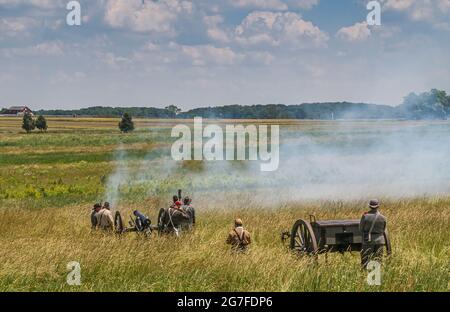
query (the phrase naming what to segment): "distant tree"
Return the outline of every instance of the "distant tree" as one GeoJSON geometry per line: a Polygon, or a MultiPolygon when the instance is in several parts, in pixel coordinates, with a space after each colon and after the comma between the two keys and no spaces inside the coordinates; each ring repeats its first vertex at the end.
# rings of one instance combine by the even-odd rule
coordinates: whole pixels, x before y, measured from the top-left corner
{"type": "Polygon", "coordinates": [[[35,122],[31,114],[27,113],[25,113],[23,117],[23,121],[22,128],[23,129],[28,133],[35,129],[35,122]]]}
{"type": "Polygon", "coordinates": [[[176,106],[175,105],[172,105],[165,107],[166,110],[176,115],[178,115],[182,110],[176,106]]]}
{"type": "Polygon", "coordinates": [[[404,103],[398,107],[405,112],[407,117],[415,119],[446,119],[447,115],[448,99],[445,91],[441,91],[433,88],[430,92],[426,92],[419,94],[411,93],[404,98],[404,103]]]}
{"type": "Polygon", "coordinates": [[[132,118],[128,113],[124,113],[122,117],[121,123],[120,121],[119,124],[119,128],[122,132],[126,133],[130,132],[134,130],[134,124],[132,120],[132,118]]]}
{"type": "Polygon", "coordinates": [[[450,96],[447,96],[446,91],[442,90],[432,89],[431,92],[436,98],[436,101],[442,105],[446,111],[450,111],[450,96]]]}
{"type": "Polygon", "coordinates": [[[42,133],[42,131],[46,131],[48,127],[47,124],[47,122],[44,116],[40,115],[39,115],[35,123],[37,129],[39,129],[42,133]]]}

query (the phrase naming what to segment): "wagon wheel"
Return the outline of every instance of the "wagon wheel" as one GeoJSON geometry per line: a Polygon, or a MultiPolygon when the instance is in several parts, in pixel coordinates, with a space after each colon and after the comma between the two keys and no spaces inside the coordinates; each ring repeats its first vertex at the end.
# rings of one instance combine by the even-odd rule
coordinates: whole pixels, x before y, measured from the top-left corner
{"type": "Polygon", "coordinates": [[[387,230],[386,229],[384,233],[383,236],[384,234],[385,243],[386,253],[388,256],[391,255],[392,252],[391,245],[389,237],[387,230]]]}
{"type": "Polygon", "coordinates": [[[298,219],[295,223],[292,229],[290,239],[290,248],[296,252],[296,253],[300,254],[304,253],[313,255],[317,253],[318,249],[317,242],[315,235],[309,222],[302,219],[298,219]]]}
{"type": "Polygon", "coordinates": [[[159,210],[157,222],[158,232],[161,233],[162,233],[165,227],[164,223],[164,219],[166,211],[164,208],[162,208],[159,210]]]}
{"type": "Polygon", "coordinates": [[[114,224],[115,232],[120,234],[124,232],[125,228],[124,230],[123,220],[121,215],[119,211],[116,211],[114,220],[114,224]]]}
{"type": "Polygon", "coordinates": [[[152,232],[151,228],[149,228],[144,231],[144,236],[147,238],[151,237],[152,232]]]}

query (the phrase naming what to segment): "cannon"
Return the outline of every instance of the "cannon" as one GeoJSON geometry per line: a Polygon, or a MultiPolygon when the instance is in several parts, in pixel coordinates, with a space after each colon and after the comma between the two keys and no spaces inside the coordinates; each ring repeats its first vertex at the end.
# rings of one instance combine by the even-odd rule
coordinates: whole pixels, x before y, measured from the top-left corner
{"type": "Polygon", "coordinates": [[[115,232],[118,234],[129,232],[135,232],[139,234],[143,234],[144,236],[149,237],[153,231],[157,229],[158,227],[151,224],[151,220],[146,216],[137,210],[133,211],[134,218],[130,215],[129,227],[125,227],[123,219],[119,211],[116,211],[114,220],[114,224],[115,232]]]}
{"type": "MultiPolygon", "coordinates": [[[[158,215],[158,230],[160,234],[169,233],[173,233],[178,236],[181,231],[191,230],[195,224],[195,210],[189,203],[188,207],[183,209],[182,211],[174,208],[161,208],[158,215]]],[[[178,190],[178,197],[181,201],[182,195],[182,190],[178,190]]]]}
{"type": "MultiPolygon", "coordinates": [[[[362,247],[362,234],[359,229],[360,220],[330,220],[318,221],[314,215],[310,215],[309,221],[302,219],[297,220],[294,224],[290,232],[286,231],[282,233],[282,241],[285,242],[289,239],[289,248],[298,255],[312,255],[316,256],[323,253],[336,252],[345,253],[343,252],[361,251],[362,247]]],[[[391,255],[391,245],[387,231],[384,232],[386,254],[391,255]]]]}
{"type": "MultiPolygon", "coordinates": [[[[181,231],[191,230],[195,222],[195,211],[193,207],[189,205],[188,209],[182,211],[172,208],[161,208],[159,211],[156,225],[152,225],[150,219],[137,210],[133,212],[133,216],[130,216],[129,227],[125,227],[123,219],[119,211],[115,212],[114,224],[116,233],[120,234],[128,232],[135,232],[139,234],[142,234],[147,237],[151,235],[153,231],[157,231],[160,234],[166,234],[173,233],[178,236],[181,231]]],[[[178,190],[178,198],[181,198],[181,190],[178,190]]]]}

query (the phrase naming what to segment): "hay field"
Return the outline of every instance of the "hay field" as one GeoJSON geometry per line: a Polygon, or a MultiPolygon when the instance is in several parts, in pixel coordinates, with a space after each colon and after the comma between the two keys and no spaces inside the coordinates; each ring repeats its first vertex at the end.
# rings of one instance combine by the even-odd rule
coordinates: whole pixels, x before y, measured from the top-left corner
{"type": "MultiPolygon", "coordinates": [[[[117,130],[117,119],[73,118],[48,118],[49,132],[25,134],[20,128],[21,120],[16,118],[0,118],[0,291],[448,291],[450,267],[450,194],[443,191],[433,194],[397,198],[378,194],[383,204],[382,211],[388,218],[393,254],[383,265],[381,286],[368,286],[366,282],[367,273],[360,269],[358,253],[330,254],[327,260],[322,255],[317,262],[292,255],[280,241],[280,232],[291,227],[295,220],[314,214],[320,219],[358,219],[366,208],[368,197],[343,200],[321,199],[302,199],[284,194],[295,192],[271,183],[270,176],[263,176],[264,181],[253,175],[232,175],[221,169],[209,170],[207,164],[195,162],[173,163],[168,159],[171,145],[170,131],[176,120],[136,120],[136,132],[123,135],[117,130]],[[194,197],[198,222],[195,231],[179,238],[154,236],[150,239],[141,238],[133,233],[119,237],[90,232],[90,208],[94,202],[108,200],[111,195],[111,180],[123,178],[127,181],[120,187],[116,208],[126,216],[137,208],[155,220],[158,209],[165,206],[176,189],[181,188],[194,197]],[[247,255],[231,254],[224,241],[235,217],[241,217],[255,241],[247,255]],[[81,286],[71,286],[66,283],[67,264],[75,260],[81,264],[81,286]],[[127,167],[126,177],[121,167],[124,163],[127,167]]],[[[283,131],[282,142],[288,142],[299,132],[334,142],[345,141],[354,134],[361,138],[387,134],[400,128],[435,127],[441,135],[450,135],[450,124],[445,122],[428,124],[416,122],[336,122],[290,121],[263,121],[280,125],[283,131]]],[[[246,163],[236,162],[231,165],[238,171],[245,171],[246,163]]],[[[235,121],[219,121],[223,124],[235,121]]]]}

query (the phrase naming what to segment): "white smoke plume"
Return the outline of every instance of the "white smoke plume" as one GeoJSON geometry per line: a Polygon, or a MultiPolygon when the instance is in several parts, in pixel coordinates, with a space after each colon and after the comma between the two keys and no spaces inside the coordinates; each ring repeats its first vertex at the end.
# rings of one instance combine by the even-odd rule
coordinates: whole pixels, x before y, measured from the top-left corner
{"type": "Polygon", "coordinates": [[[114,155],[116,166],[115,170],[108,177],[106,186],[105,201],[109,202],[112,210],[117,209],[120,201],[120,197],[121,187],[127,183],[128,183],[130,176],[129,169],[127,163],[127,153],[123,146],[124,145],[120,145],[116,151],[114,155]]]}
{"type": "MultiPolygon", "coordinates": [[[[414,122],[406,121],[378,122],[345,121],[341,122],[319,122],[307,127],[287,126],[281,128],[280,165],[278,170],[273,172],[261,172],[259,162],[204,161],[200,169],[193,170],[173,160],[165,154],[147,157],[143,160],[139,160],[136,173],[131,174],[126,164],[126,154],[123,150],[117,153],[117,167],[108,180],[107,197],[115,206],[120,198],[119,191],[121,183],[130,184],[129,196],[157,196],[174,194],[178,188],[197,199],[206,202],[213,196],[216,202],[222,202],[226,206],[232,196],[238,195],[253,201],[260,201],[275,208],[287,202],[309,200],[367,200],[373,197],[380,198],[399,198],[446,194],[450,194],[450,122],[414,122]]],[[[237,204],[246,205],[245,201],[240,200],[237,204]]]]}

